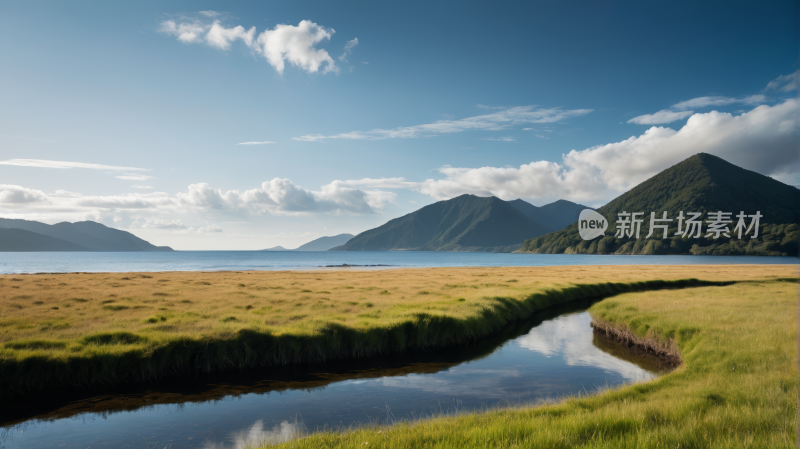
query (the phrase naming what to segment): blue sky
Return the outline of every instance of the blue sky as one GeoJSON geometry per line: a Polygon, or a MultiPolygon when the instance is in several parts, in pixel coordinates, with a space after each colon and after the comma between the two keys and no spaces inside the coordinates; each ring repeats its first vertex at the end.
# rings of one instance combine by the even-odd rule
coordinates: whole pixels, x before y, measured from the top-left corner
{"type": "Polygon", "coordinates": [[[732,2],[538,2],[524,3],[472,2],[127,2],[7,2],[0,5],[0,54],[2,58],[0,101],[0,216],[54,222],[90,219],[131,231],[153,243],[183,249],[254,249],[279,245],[293,247],[323,235],[361,232],[435,201],[465,193],[527,199],[537,206],[561,198],[599,206],[655,173],[701,150],[791,184],[800,184],[798,77],[798,3],[780,0],[767,6],[732,2]]]}

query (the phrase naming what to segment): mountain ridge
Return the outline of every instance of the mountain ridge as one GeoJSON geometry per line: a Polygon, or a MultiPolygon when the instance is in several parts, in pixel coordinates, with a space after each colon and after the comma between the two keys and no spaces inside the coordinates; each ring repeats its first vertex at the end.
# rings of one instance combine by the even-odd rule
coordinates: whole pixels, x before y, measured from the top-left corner
{"type": "Polygon", "coordinates": [[[526,235],[547,233],[550,229],[532,220],[507,202],[495,197],[480,197],[466,194],[449,200],[437,202],[405,215],[391,220],[381,226],[358,234],[344,245],[330,249],[333,251],[383,251],[387,250],[507,252],[517,248],[522,244],[526,235]]]}
{"type": "Polygon", "coordinates": [[[737,166],[711,154],[699,153],[666,169],[629,190],[596,211],[609,220],[608,235],[588,241],[580,238],[577,223],[559,231],[527,240],[519,251],[548,254],[564,253],[595,254],[695,254],[720,255],[797,255],[800,236],[800,190],[763,175],[737,166]],[[701,212],[704,221],[708,212],[724,211],[732,213],[731,231],[736,223],[735,215],[742,211],[750,215],[759,210],[763,216],[760,223],[759,237],[755,239],[707,238],[691,238],[676,236],[677,226],[676,218],[679,211],[701,212]],[[618,212],[644,212],[639,239],[615,237],[618,212]],[[650,212],[655,212],[659,219],[666,210],[670,219],[667,239],[657,238],[664,235],[661,230],[656,231],[654,238],[644,238],[650,231],[650,212]]]}
{"type": "Polygon", "coordinates": [[[52,225],[29,220],[0,218],[0,247],[0,251],[69,251],[154,252],[174,251],[169,246],[156,246],[126,231],[116,229],[91,221],[85,221],[72,223],[63,222],[52,225]],[[15,229],[26,232],[8,232],[15,229]],[[61,249],[40,249],[45,247],[61,249]]]}

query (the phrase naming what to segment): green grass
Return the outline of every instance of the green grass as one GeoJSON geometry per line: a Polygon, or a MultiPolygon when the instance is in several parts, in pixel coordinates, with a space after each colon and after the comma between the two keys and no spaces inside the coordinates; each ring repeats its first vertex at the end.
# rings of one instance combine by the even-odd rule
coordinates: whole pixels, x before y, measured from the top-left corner
{"type": "Polygon", "coordinates": [[[727,286],[624,294],[598,302],[589,310],[594,319],[631,331],[639,337],[658,341],[663,345],[672,340],[680,350],[684,363],[674,371],[655,380],[604,392],[588,397],[568,399],[556,405],[512,408],[488,412],[436,418],[386,427],[373,426],[339,433],[331,432],[314,434],[278,446],[300,448],[533,448],[788,448],[795,445],[797,382],[795,335],[795,304],[799,290],[795,281],[745,282],[727,286]]]}
{"type": "Polygon", "coordinates": [[[624,292],[727,283],[737,279],[766,279],[793,276],[793,267],[696,266],[688,267],[619,267],[479,268],[329,272],[161,273],[157,279],[141,274],[91,274],[0,276],[0,394],[53,385],[89,385],[95,382],[148,379],[189,372],[361,357],[374,354],[458,343],[482,338],[536,311],[580,298],[606,296],[624,292]],[[502,283],[511,276],[519,282],[502,283]],[[21,289],[2,288],[11,284],[21,289]]]}

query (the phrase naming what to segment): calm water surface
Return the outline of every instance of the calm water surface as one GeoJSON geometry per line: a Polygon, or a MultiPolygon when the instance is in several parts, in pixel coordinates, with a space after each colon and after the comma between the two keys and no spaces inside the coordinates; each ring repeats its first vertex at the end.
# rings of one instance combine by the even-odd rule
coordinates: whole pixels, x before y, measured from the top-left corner
{"type": "Polygon", "coordinates": [[[389,265],[397,267],[520,266],[599,265],[638,265],[661,264],[675,265],[694,264],[798,264],[797,257],[702,256],[626,256],[604,255],[563,255],[494,253],[419,252],[405,251],[353,252],[289,252],[231,251],[177,251],[165,253],[83,252],[0,253],[0,273],[67,272],[120,272],[258,270],[310,269],[333,265],[389,265]]]}
{"type": "Polygon", "coordinates": [[[261,368],[244,372],[195,377],[154,385],[130,385],[87,394],[73,391],[8,402],[0,411],[0,446],[10,448],[111,448],[152,446],[176,448],[237,448],[264,441],[280,441],[304,432],[327,428],[339,428],[371,422],[390,423],[405,419],[416,419],[438,414],[543,401],[654,378],[660,368],[652,361],[634,357],[614,345],[593,335],[585,303],[541,312],[528,321],[515,324],[499,334],[474,345],[432,351],[407,353],[336,364],[309,364],[287,368],[261,368]]]}

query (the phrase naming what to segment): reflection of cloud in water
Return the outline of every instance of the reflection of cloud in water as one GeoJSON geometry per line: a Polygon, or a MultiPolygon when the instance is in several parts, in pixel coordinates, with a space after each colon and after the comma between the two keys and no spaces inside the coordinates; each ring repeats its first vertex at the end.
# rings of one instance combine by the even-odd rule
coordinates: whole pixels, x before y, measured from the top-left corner
{"type": "Polygon", "coordinates": [[[241,449],[247,447],[257,447],[267,444],[271,444],[289,441],[297,437],[299,433],[303,431],[306,427],[301,423],[291,423],[283,420],[280,424],[273,426],[272,430],[265,429],[262,421],[258,420],[251,427],[236,432],[232,432],[228,442],[207,442],[203,445],[203,449],[241,449]]]}
{"type": "Polygon", "coordinates": [[[434,375],[422,375],[416,374],[399,377],[387,377],[379,379],[380,384],[387,387],[404,388],[425,391],[437,394],[461,397],[471,397],[512,400],[530,398],[532,393],[541,394],[548,394],[554,390],[563,388],[566,384],[563,379],[554,380],[530,378],[526,379],[522,383],[518,379],[523,375],[520,371],[511,367],[504,369],[483,369],[471,368],[468,364],[454,367],[445,372],[434,375]]]}
{"type": "Polygon", "coordinates": [[[568,365],[597,367],[618,374],[629,381],[651,380],[656,376],[629,362],[617,358],[602,351],[593,344],[593,332],[590,325],[591,319],[588,313],[581,313],[557,317],[552,320],[546,321],[534,328],[526,335],[517,339],[517,343],[522,347],[549,356],[562,355],[568,365]]]}

